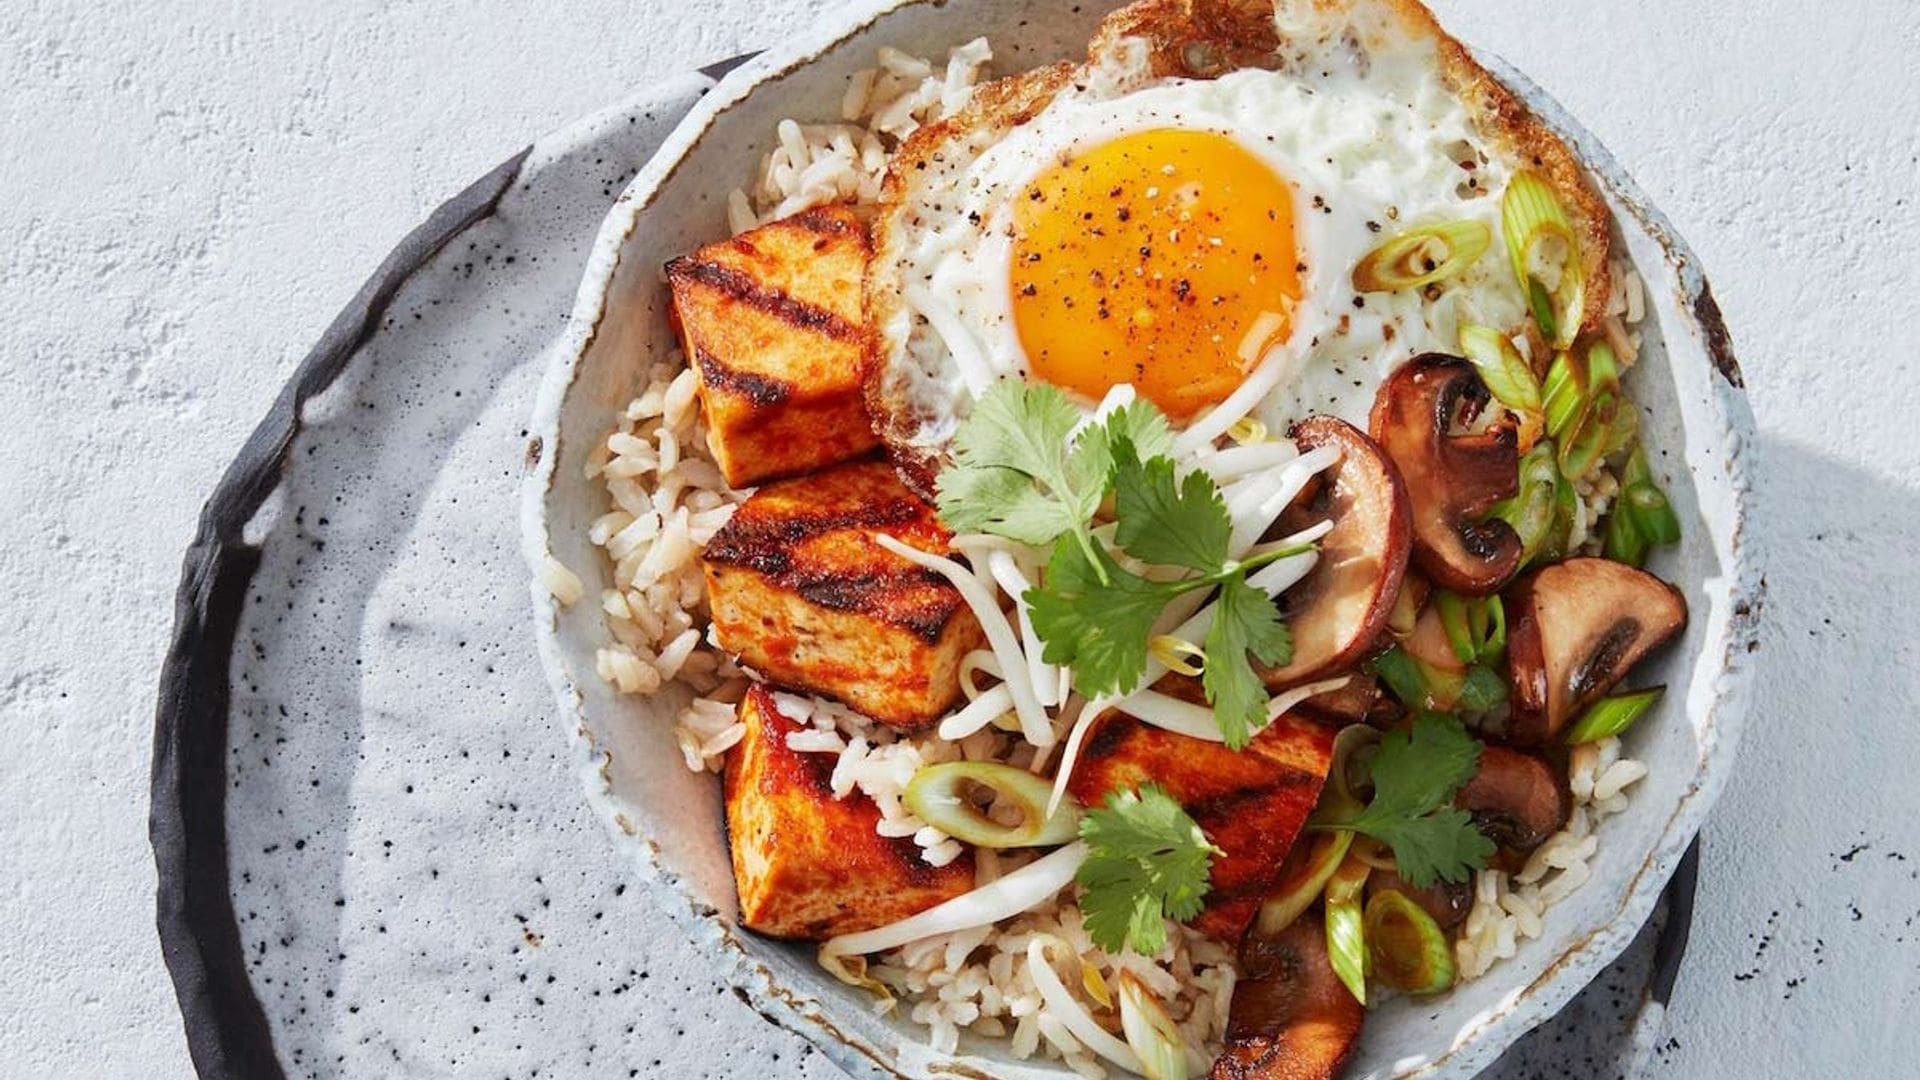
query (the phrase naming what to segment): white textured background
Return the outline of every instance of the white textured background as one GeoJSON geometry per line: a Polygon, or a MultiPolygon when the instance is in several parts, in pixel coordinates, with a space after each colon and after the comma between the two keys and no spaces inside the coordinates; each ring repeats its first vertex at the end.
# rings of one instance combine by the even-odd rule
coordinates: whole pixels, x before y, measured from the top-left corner
{"type": "MultiPolygon", "coordinates": [[[[7,588],[0,675],[0,1078],[188,1076],[181,1029],[152,932],[153,869],[144,826],[153,693],[179,562],[201,500],[306,347],[396,239],[442,199],[531,139],[668,70],[733,54],[805,24],[822,4],[721,0],[698,8],[649,0],[100,2],[11,0],[0,7],[0,580],[7,588]]],[[[1771,578],[1758,706],[1735,778],[1709,826],[1699,915],[1660,1076],[1905,1075],[1920,1047],[1920,843],[1909,830],[1920,813],[1920,654],[1911,631],[1920,602],[1920,380],[1911,328],[1920,324],[1920,6],[1906,0],[1460,3],[1436,4],[1460,35],[1517,63],[1595,131],[1690,239],[1710,272],[1743,360],[1762,437],[1757,513],[1771,578]]]]}

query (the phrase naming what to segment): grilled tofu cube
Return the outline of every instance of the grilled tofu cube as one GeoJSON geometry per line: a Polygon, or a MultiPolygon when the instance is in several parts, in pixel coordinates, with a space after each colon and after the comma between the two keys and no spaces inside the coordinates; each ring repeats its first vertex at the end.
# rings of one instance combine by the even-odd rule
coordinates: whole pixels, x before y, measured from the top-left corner
{"type": "Polygon", "coordinates": [[[711,449],[729,485],[740,487],[815,470],[865,454],[877,445],[862,395],[861,362],[869,338],[862,307],[862,286],[871,252],[864,226],[846,207],[814,208],[672,260],[666,265],[674,312],[688,360],[697,372],[711,449]]]}
{"type": "Polygon", "coordinates": [[[836,801],[829,786],[836,755],[798,752],[787,746],[787,735],[802,727],[781,713],[769,688],[756,684],[741,702],[739,714],[747,732],[729,754],[724,778],[726,810],[742,925],[777,937],[817,939],[869,929],[903,919],[971,889],[975,880],[971,851],[938,869],[925,863],[911,837],[885,838],[875,832],[881,814],[871,800],[856,792],[836,801]]]}
{"type": "Polygon", "coordinates": [[[1220,940],[1236,944],[1261,903],[1276,883],[1284,860],[1317,801],[1332,760],[1333,732],[1287,714],[1263,730],[1241,751],[1151,726],[1124,715],[1106,717],[1089,737],[1068,787],[1085,806],[1099,805],[1109,792],[1156,783],[1184,807],[1224,855],[1215,856],[1205,910],[1192,922],[1195,927],[1220,940]]]}
{"type": "Polygon", "coordinates": [[[959,699],[958,666],[962,657],[984,640],[978,621],[950,582],[880,547],[873,536],[882,532],[923,551],[945,552],[950,537],[930,506],[907,490],[886,461],[868,460],[760,488],[709,543],[703,554],[713,625],[719,645],[769,681],[829,696],[900,730],[918,730],[937,720],[959,699]]]}

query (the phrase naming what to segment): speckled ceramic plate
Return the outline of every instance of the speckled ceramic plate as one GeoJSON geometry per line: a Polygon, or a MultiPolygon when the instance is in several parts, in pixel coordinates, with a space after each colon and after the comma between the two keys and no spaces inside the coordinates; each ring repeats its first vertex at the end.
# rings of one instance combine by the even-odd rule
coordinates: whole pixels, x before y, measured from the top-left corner
{"type": "MultiPolygon", "coordinates": [[[[1726,777],[1749,686],[1747,664],[1761,588],[1742,506],[1747,488],[1752,423],[1719,312],[1691,252],[1601,146],[1541,91],[1497,58],[1480,59],[1576,149],[1615,211],[1624,250],[1649,284],[1646,356],[1631,374],[1632,393],[1647,414],[1642,436],[1684,522],[1684,542],[1656,567],[1684,589],[1694,615],[1684,638],[1645,679],[1672,687],[1657,713],[1634,728],[1629,751],[1654,767],[1627,812],[1608,821],[1591,882],[1551,912],[1546,933],[1491,975],[1431,1001],[1396,1001],[1371,1015],[1352,1077],[1463,1077],[1481,1069],[1523,1033],[1552,1015],[1624,948],[1648,915],[1726,777]]],[[[735,71],[691,113],[622,196],[595,244],[567,338],[544,382],[533,419],[532,468],[523,505],[527,556],[536,562],[550,553],[580,573],[591,596],[607,585],[607,568],[586,540],[587,525],[605,509],[602,494],[579,479],[587,451],[607,432],[631,391],[635,365],[672,347],[659,268],[666,259],[726,233],[723,193],[746,178],[781,117],[835,116],[846,79],[884,43],[928,56],[983,33],[996,44],[999,73],[1082,53],[1093,26],[1111,4],[1045,7],[971,0],[885,0],[854,7],[735,71]]],[[[717,783],[684,770],[670,733],[672,700],[620,699],[594,677],[593,654],[607,637],[594,604],[561,611],[535,587],[536,625],[589,797],[657,891],[664,911],[684,924],[755,1008],[811,1037],[848,1069],[880,1076],[961,1075],[1018,1078],[1058,1075],[1057,1068],[1008,1060],[991,1041],[964,1041],[959,1061],[935,1057],[922,1045],[922,1032],[897,1019],[874,1017],[864,1000],[817,969],[809,949],[769,941],[738,929],[717,783]]]]}

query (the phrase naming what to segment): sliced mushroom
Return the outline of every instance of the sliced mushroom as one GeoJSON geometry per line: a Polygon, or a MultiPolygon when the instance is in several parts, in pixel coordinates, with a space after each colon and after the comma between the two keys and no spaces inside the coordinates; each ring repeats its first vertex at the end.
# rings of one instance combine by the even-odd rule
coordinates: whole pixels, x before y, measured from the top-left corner
{"type": "Polygon", "coordinates": [[[1406,570],[1411,538],[1411,510],[1408,494],[1397,472],[1373,441],[1343,420],[1317,415],[1298,423],[1291,434],[1303,453],[1327,445],[1339,446],[1342,456],[1311,496],[1287,510],[1280,529],[1289,532],[1331,519],[1334,527],[1320,542],[1319,559],[1308,576],[1283,594],[1279,602],[1292,634],[1293,652],[1289,664],[1265,671],[1267,687],[1275,691],[1350,669],[1369,653],[1385,627],[1406,570]]]}
{"type": "Polygon", "coordinates": [[[1380,696],[1380,687],[1377,678],[1369,673],[1356,671],[1344,686],[1308,698],[1296,707],[1296,711],[1316,721],[1336,728],[1365,721],[1380,696]]]}
{"type": "Polygon", "coordinates": [[[1453,883],[1440,880],[1425,888],[1415,887],[1391,870],[1374,870],[1367,879],[1368,893],[1391,890],[1399,892],[1417,904],[1431,916],[1442,930],[1451,930],[1465,920],[1472,907],[1473,887],[1469,882],[1453,883]]]}
{"type": "Polygon", "coordinates": [[[1380,387],[1370,418],[1371,435],[1400,472],[1412,501],[1413,561],[1423,574],[1436,584],[1467,595],[1485,595],[1495,591],[1520,567],[1522,540],[1510,525],[1500,520],[1483,520],[1496,503],[1517,491],[1519,459],[1516,428],[1510,416],[1478,431],[1468,431],[1490,402],[1490,394],[1469,361],[1435,352],[1415,357],[1392,374],[1380,387]]]}
{"type": "Polygon", "coordinates": [[[1366,1010],[1334,973],[1327,953],[1325,924],[1318,913],[1307,913],[1274,935],[1260,935],[1256,923],[1240,946],[1240,976],[1233,991],[1223,1054],[1213,1062],[1210,1080],[1329,1080],[1339,1074],[1358,1040],[1366,1010]]]}
{"type": "Polygon", "coordinates": [[[1618,684],[1638,661],[1682,630],[1687,620],[1687,605],[1679,590],[1648,573],[1612,560],[1582,557],[1550,565],[1518,581],[1507,593],[1508,652],[1512,684],[1508,737],[1523,745],[1539,745],[1556,737],[1571,720],[1618,684]]]}
{"type": "Polygon", "coordinates": [[[1564,827],[1571,813],[1571,794],[1565,772],[1541,756],[1491,744],[1483,749],[1476,774],[1456,796],[1456,805],[1469,812],[1482,833],[1500,847],[1519,852],[1529,852],[1564,827]]]}

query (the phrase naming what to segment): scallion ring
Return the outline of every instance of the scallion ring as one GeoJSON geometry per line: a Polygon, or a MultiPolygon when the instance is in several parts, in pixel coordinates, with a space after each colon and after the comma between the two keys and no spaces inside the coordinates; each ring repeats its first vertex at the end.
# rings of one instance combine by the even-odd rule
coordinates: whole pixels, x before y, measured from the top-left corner
{"type": "Polygon", "coordinates": [[[1557,440],[1579,420],[1587,401],[1585,369],[1579,366],[1571,353],[1561,352],[1556,354],[1548,369],[1542,393],[1546,435],[1557,440]]]}
{"type": "Polygon", "coordinates": [[[1566,740],[1569,745],[1578,745],[1623,733],[1649,708],[1660,698],[1664,691],[1664,685],[1647,689],[1606,697],[1589,708],[1569,729],[1566,740]]]}
{"type": "Polygon", "coordinates": [[[1021,769],[997,763],[960,761],[928,765],[917,771],[904,792],[903,802],[914,815],[950,836],[967,843],[994,849],[1064,844],[1077,836],[1081,808],[1069,798],[1049,818],[1046,809],[1052,790],[1048,780],[1021,769]],[[1014,808],[1021,816],[1018,825],[1008,825],[989,816],[988,809],[1014,808]],[[983,805],[974,798],[980,788],[991,794],[991,800],[983,805]]]}
{"type": "Polygon", "coordinates": [[[1379,730],[1367,724],[1351,724],[1341,729],[1334,741],[1327,781],[1320,802],[1320,810],[1335,817],[1342,818],[1356,816],[1365,806],[1371,758],[1382,739],[1379,730]]]}
{"type": "Polygon", "coordinates": [[[1515,278],[1527,297],[1541,330],[1551,347],[1567,349],[1578,335],[1584,315],[1586,280],[1584,261],[1575,232],[1551,187],[1536,173],[1526,169],[1514,174],[1502,198],[1502,227],[1515,278]],[[1558,261],[1557,276],[1552,276],[1558,261]]]}
{"type": "Polygon", "coordinates": [[[1505,645],[1504,609],[1498,595],[1479,598],[1467,598],[1449,590],[1436,589],[1431,599],[1444,631],[1455,654],[1463,664],[1491,663],[1497,660],[1505,645]]]}
{"type": "Polygon", "coordinates": [[[1647,463],[1643,447],[1636,446],[1624,464],[1621,476],[1622,492],[1616,514],[1623,513],[1629,516],[1641,535],[1651,544],[1674,544],[1680,539],[1680,523],[1666,495],[1655,480],[1647,463]]]}
{"type": "Polygon", "coordinates": [[[1188,1075],[1186,1041],[1179,1028],[1163,1006],[1132,971],[1123,970],[1118,977],[1118,997],[1121,1027],[1127,1043],[1139,1060],[1142,1076],[1149,1080],[1185,1080],[1188,1075]]]}
{"type": "Polygon", "coordinates": [[[1372,250],[1357,263],[1352,273],[1353,285],[1362,292],[1395,291],[1418,288],[1458,275],[1480,258],[1491,244],[1491,229],[1483,222],[1465,219],[1416,228],[1389,239],[1372,250]]]}
{"type": "Polygon", "coordinates": [[[1489,327],[1478,325],[1463,325],[1459,332],[1459,344],[1462,352],[1474,365],[1489,391],[1504,405],[1519,412],[1539,413],[1543,406],[1541,387],[1531,368],[1506,336],[1489,327]]]}
{"type": "Polygon", "coordinates": [[[1367,959],[1361,893],[1371,867],[1350,853],[1328,882],[1325,895],[1325,929],[1329,958],[1336,975],[1362,1005],[1366,1003],[1366,975],[1367,959]]]}
{"type": "Polygon", "coordinates": [[[1364,933],[1374,976],[1388,986],[1407,994],[1426,995],[1446,990],[1454,983],[1455,973],[1451,944],[1433,917],[1417,903],[1399,891],[1388,889],[1375,892],[1365,906],[1364,933]]]}
{"type": "Polygon", "coordinates": [[[1269,937],[1282,932],[1319,900],[1334,872],[1343,864],[1355,835],[1352,831],[1339,829],[1300,837],[1295,849],[1300,856],[1290,855],[1283,865],[1281,878],[1272,894],[1262,904],[1256,917],[1258,934],[1269,937]]]}
{"type": "Polygon", "coordinates": [[[1508,523],[1521,538],[1524,560],[1530,562],[1545,545],[1555,517],[1555,488],[1560,478],[1555,460],[1555,445],[1549,440],[1541,440],[1520,461],[1517,493],[1494,507],[1493,516],[1508,523]]]}
{"type": "Polygon", "coordinates": [[[1555,430],[1551,412],[1548,423],[1548,432],[1559,440],[1559,463],[1561,474],[1571,479],[1580,479],[1590,474],[1608,454],[1618,447],[1616,428],[1622,423],[1621,414],[1637,416],[1628,404],[1623,411],[1618,366],[1612,347],[1603,341],[1596,341],[1587,349],[1581,391],[1570,422],[1555,430]]]}

